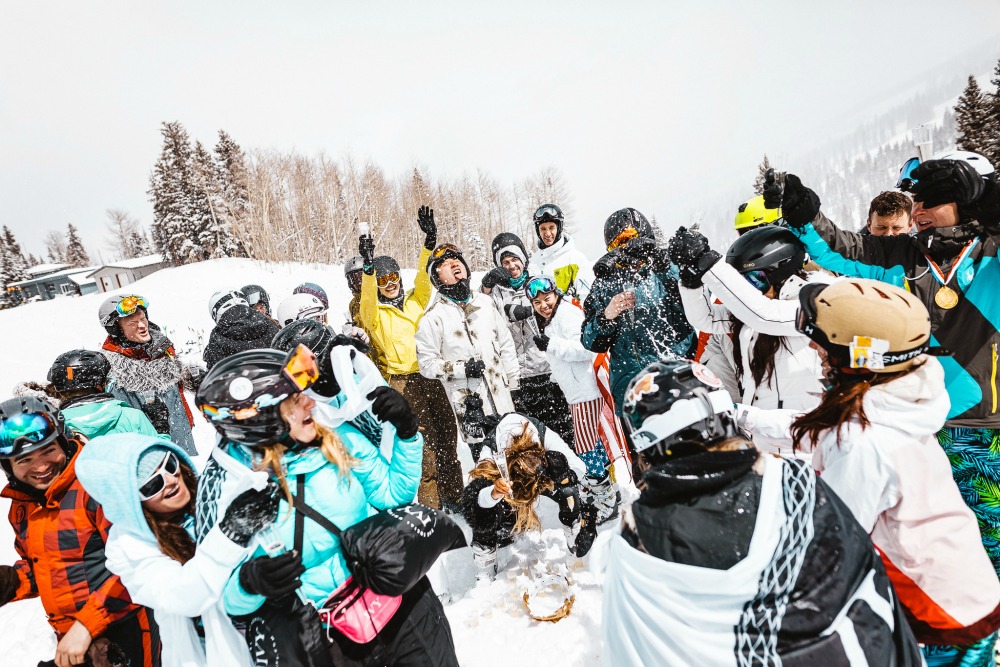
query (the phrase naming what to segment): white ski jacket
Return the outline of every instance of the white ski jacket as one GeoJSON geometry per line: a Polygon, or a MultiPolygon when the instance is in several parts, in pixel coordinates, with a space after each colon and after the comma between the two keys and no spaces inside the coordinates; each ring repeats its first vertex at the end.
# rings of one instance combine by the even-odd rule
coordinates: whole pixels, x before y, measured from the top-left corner
{"type": "Polygon", "coordinates": [[[540,333],[534,316],[524,320],[515,321],[508,317],[505,306],[520,305],[531,309],[531,304],[523,290],[498,285],[493,287],[489,296],[509,329],[514,343],[520,370],[519,374],[521,378],[533,377],[550,373],[550,367],[544,352],[538,349],[533,338],[540,333]]]}
{"type": "Polygon", "coordinates": [[[545,328],[545,334],[550,338],[546,354],[551,367],[551,379],[557,383],[564,394],[568,403],[573,404],[594,400],[601,397],[594,372],[594,362],[597,355],[583,347],[581,340],[581,330],[584,320],[584,312],[568,299],[564,298],[560,302],[552,318],[545,328]]]}
{"type": "Polygon", "coordinates": [[[535,250],[530,259],[537,267],[539,274],[552,277],[562,292],[576,298],[581,304],[589,293],[594,281],[593,264],[577,247],[573,240],[564,231],[558,240],[551,246],[535,250]]]}
{"type": "Polygon", "coordinates": [[[510,391],[518,388],[519,374],[515,345],[503,316],[498,312],[489,296],[475,291],[470,302],[459,304],[437,294],[432,300],[418,327],[415,339],[416,349],[420,372],[424,377],[441,380],[459,419],[464,415],[464,398],[471,392],[477,392],[483,398],[485,414],[503,414],[514,410],[510,391]],[[484,379],[465,377],[465,363],[470,359],[482,360],[486,366],[484,379]]]}

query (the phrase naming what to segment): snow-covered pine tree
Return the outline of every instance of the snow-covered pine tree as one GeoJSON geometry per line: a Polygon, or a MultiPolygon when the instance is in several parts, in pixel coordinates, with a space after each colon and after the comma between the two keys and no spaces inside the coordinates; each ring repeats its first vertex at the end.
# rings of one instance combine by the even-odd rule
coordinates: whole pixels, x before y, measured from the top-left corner
{"type": "Polygon", "coordinates": [[[181,123],[176,121],[162,123],[163,146],[150,178],[150,189],[148,193],[153,204],[154,217],[152,227],[153,244],[165,259],[176,265],[197,261],[205,257],[204,249],[198,243],[200,230],[196,229],[196,215],[193,204],[195,184],[189,135],[181,123]]]}
{"type": "Polygon", "coordinates": [[[654,213],[649,218],[650,225],[651,225],[657,246],[663,248],[667,246],[669,240],[666,236],[654,213]]]}
{"type": "Polygon", "coordinates": [[[24,280],[28,277],[27,271],[28,265],[27,261],[24,257],[19,244],[10,230],[5,224],[2,229],[4,234],[0,238],[0,287],[2,287],[2,298],[4,303],[13,303],[15,299],[12,292],[7,289],[10,284],[24,280]]]}
{"type": "Polygon", "coordinates": [[[1000,169],[1000,60],[997,61],[991,81],[994,90],[986,96],[985,102],[986,106],[986,121],[985,125],[986,139],[984,147],[985,151],[984,156],[988,158],[993,165],[995,169],[1000,169]]]}
{"type": "Polygon", "coordinates": [[[753,187],[755,195],[762,195],[765,181],[765,175],[768,169],[772,168],[772,166],[767,155],[764,154],[763,159],[758,168],[758,174],[754,181],[753,187]]]}
{"type": "Polygon", "coordinates": [[[192,155],[192,164],[194,176],[192,196],[192,206],[193,216],[191,222],[191,230],[197,234],[198,244],[204,251],[204,259],[230,256],[234,245],[232,239],[231,230],[222,197],[222,189],[217,177],[216,166],[210,154],[200,141],[196,141],[192,155]]]}
{"type": "Polygon", "coordinates": [[[36,266],[42,263],[41,259],[35,256],[31,253],[29,253],[26,259],[27,260],[27,264],[29,268],[36,266]]]}
{"type": "Polygon", "coordinates": [[[79,236],[77,229],[70,223],[67,227],[66,262],[70,264],[74,267],[83,268],[90,265],[90,259],[79,236]]]}
{"type": "Polygon", "coordinates": [[[955,107],[955,119],[958,132],[957,145],[958,149],[984,154],[988,153],[988,143],[986,133],[987,101],[980,88],[974,76],[969,76],[967,85],[955,107]]]}
{"type": "Polygon", "coordinates": [[[47,256],[49,263],[64,263],[66,260],[66,240],[64,235],[57,231],[53,230],[49,230],[46,234],[44,241],[46,248],[47,256]]]}
{"type": "Polygon", "coordinates": [[[232,256],[245,256],[245,250],[239,242],[236,230],[242,228],[248,219],[250,206],[248,188],[248,174],[245,154],[241,148],[224,130],[220,130],[218,141],[214,149],[216,174],[220,195],[220,203],[216,215],[227,222],[234,246],[228,254],[232,256]]]}

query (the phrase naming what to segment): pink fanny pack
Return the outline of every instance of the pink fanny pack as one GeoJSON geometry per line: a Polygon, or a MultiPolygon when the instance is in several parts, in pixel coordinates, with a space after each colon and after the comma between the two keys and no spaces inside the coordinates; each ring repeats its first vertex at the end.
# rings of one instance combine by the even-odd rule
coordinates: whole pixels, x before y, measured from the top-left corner
{"type": "Polygon", "coordinates": [[[327,629],[328,639],[334,641],[330,633],[334,629],[355,643],[363,644],[372,641],[394,616],[402,601],[402,596],[390,596],[377,594],[368,589],[360,589],[354,585],[352,576],[330,595],[318,611],[321,620],[327,629]]]}

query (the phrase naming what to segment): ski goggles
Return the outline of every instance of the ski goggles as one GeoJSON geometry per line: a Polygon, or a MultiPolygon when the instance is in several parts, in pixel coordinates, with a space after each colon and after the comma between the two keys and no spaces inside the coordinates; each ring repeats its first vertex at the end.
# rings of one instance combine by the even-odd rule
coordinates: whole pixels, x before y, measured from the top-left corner
{"type": "Polygon", "coordinates": [[[534,219],[536,223],[549,222],[559,222],[562,216],[559,209],[552,205],[544,205],[537,209],[534,215],[534,219]]]}
{"type": "Polygon", "coordinates": [[[245,293],[245,299],[250,306],[254,306],[261,302],[262,297],[262,293],[257,291],[252,291],[254,292],[245,293]]]}
{"type": "Polygon", "coordinates": [[[303,391],[319,379],[320,372],[318,363],[314,353],[302,343],[290,351],[284,360],[281,373],[294,387],[299,392],[303,391]]]}
{"type": "Polygon", "coordinates": [[[152,499],[161,494],[167,486],[167,477],[176,477],[180,469],[180,463],[178,457],[172,452],[168,452],[160,465],[144,483],[138,489],[139,496],[141,501],[147,501],[152,499]]]}
{"type": "Polygon", "coordinates": [[[609,251],[617,249],[630,241],[639,237],[639,233],[635,228],[630,226],[621,232],[611,241],[607,247],[609,251]]]}
{"type": "Polygon", "coordinates": [[[766,293],[772,286],[765,272],[761,270],[754,270],[742,274],[745,279],[754,287],[762,293],[766,293]]]}
{"type": "Polygon", "coordinates": [[[531,279],[525,286],[525,292],[529,299],[534,299],[541,294],[546,294],[560,291],[554,281],[550,278],[545,276],[540,276],[531,279]]]}
{"type": "Polygon", "coordinates": [[[135,313],[138,308],[148,309],[148,302],[144,297],[137,295],[129,295],[122,298],[116,305],[115,309],[120,317],[126,317],[135,313]]]}
{"type": "Polygon", "coordinates": [[[378,287],[384,288],[392,284],[396,284],[401,282],[401,278],[399,272],[392,272],[385,275],[377,277],[377,283],[378,287]]]}
{"type": "Polygon", "coordinates": [[[920,158],[914,157],[906,161],[902,166],[900,170],[898,179],[895,187],[900,190],[907,191],[918,182],[913,176],[914,171],[921,163],[920,158]]]}
{"type": "Polygon", "coordinates": [[[59,434],[59,430],[52,418],[43,413],[23,413],[9,417],[0,422],[0,458],[12,458],[20,455],[25,448],[33,449],[55,439],[59,434]]]}
{"type": "Polygon", "coordinates": [[[443,259],[452,258],[457,259],[463,256],[460,249],[455,244],[446,243],[438,246],[432,251],[432,258],[437,259],[443,259]]]}

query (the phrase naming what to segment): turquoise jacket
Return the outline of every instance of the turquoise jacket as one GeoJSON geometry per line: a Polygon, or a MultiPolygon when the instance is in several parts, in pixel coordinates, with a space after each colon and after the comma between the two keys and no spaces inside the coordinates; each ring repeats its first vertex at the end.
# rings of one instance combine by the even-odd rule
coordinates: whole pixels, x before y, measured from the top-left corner
{"type": "MultiPolygon", "coordinates": [[[[99,394],[85,398],[67,401],[60,411],[66,420],[66,430],[80,433],[88,439],[115,433],[134,433],[152,436],[159,435],[145,414],[140,410],[131,407],[126,403],[107,394],[99,394]]],[[[166,435],[162,438],[169,439],[166,435]]]]}
{"type": "MultiPolygon", "coordinates": [[[[394,439],[392,460],[387,462],[376,445],[351,424],[345,423],[333,429],[357,464],[343,477],[339,469],[325,458],[319,449],[312,447],[286,452],[283,459],[288,487],[295,495],[297,475],[305,475],[305,502],[343,530],[373,515],[378,511],[414,502],[420,480],[423,452],[423,436],[419,433],[411,440],[394,439]]],[[[339,539],[310,519],[305,518],[302,558],[307,571],[301,576],[301,592],[318,607],[351,576],[341,551],[339,539]]],[[[231,576],[224,595],[226,610],[231,615],[251,614],[263,604],[265,597],[247,593],[239,583],[238,570],[231,576]]],[[[286,549],[293,550],[295,513],[283,499],[279,506],[278,520],[274,527],[282,538],[286,549]]],[[[250,468],[260,461],[249,447],[230,443],[225,447],[232,457],[250,468]]],[[[259,546],[252,557],[268,557],[259,546]]]]}

